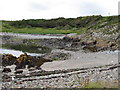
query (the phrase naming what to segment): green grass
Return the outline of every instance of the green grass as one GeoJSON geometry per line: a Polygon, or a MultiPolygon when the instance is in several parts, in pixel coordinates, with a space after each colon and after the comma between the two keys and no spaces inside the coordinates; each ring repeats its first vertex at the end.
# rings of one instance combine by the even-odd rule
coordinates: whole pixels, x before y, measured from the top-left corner
{"type": "Polygon", "coordinates": [[[103,88],[104,86],[104,84],[99,82],[91,82],[93,83],[89,83],[89,85],[85,88],[103,88]]]}
{"type": "Polygon", "coordinates": [[[7,27],[9,28],[3,27],[2,32],[6,32],[19,33],[32,34],[63,34],[76,33],[78,34],[83,33],[87,30],[84,29],[78,30],[60,30],[56,29],[52,28],[54,29],[50,28],[47,29],[43,28],[21,28],[7,27]]]}
{"type": "Polygon", "coordinates": [[[118,88],[118,85],[111,85],[110,82],[104,82],[98,81],[100,82],[91,82],[85,87],[83,88],[118,88]]]}

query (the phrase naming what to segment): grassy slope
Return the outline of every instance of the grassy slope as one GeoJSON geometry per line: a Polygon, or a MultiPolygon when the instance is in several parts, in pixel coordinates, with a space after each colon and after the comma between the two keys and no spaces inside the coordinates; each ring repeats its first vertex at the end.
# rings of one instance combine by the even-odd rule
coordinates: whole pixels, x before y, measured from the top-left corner
{"type": "Polygon", "coordinates": [[[98,19],[95,18],[97,17],[92,17],[92,16],[90,17],[82,17],[82,19],[76,18],[75,21],[76,19],[76,23],[77,21],[80,22],[81,26],[83,24],[84,26],[84,22],[88,21],[85,25],[84,27],[78,27],[80,28],[72,27],[71,29],[67,29],[61,28],[60,29],[54,28],[49,28],[33,27],[27,27],[19,28],[12,26],[8,25],[10,24],[8,23],[13,21],[3,21],[2,27],[2,31],[0,31],[1,32],[7,32],[20,33],[35,34],[62,34],[75,33],[82,34],[80,33],[85,33],[87,30],[87,32],[91,30],[91,31],[98,32],[102,32],[110,34],[114,32],[116,32],[116,30],[113,30],[111,33],[109,29],[100,29],[103,28],[106,26],[111,28],[110,26],[118,24],[117,17],[118,16],[114,16],[102,17],[98,19]],[[83,20],[82,22],[80,21],[83,20]]]}
{"type": "Polygon", "coordinates": [[[33,34],[63,34],[74,33],[78,33],[79,34],[83,32],[83,29],[82,31],[78,30],[59,30],[50,28],[46,29],[42,28],[16,28],[12,27],[9,29],[4,28],[3,27],[2,32],[6,32],[19,33],[33,34]]]}
{"type": "Polygon", "coordinates": [[[17,28],[9,25],[8,22],[3,22],[2,27],[2,31],[0,31],[1,32],[6,32],[19,33],[33,34],[63,34],[74,33],[78,33],[78,34],[82,33],[86,31],[86,29],[83,29],[85,28],[75,30],[73,29],[66,30],[62,29],[48,28],[34,27],[26,28],[28,27],[22,28],[17,28]]]}

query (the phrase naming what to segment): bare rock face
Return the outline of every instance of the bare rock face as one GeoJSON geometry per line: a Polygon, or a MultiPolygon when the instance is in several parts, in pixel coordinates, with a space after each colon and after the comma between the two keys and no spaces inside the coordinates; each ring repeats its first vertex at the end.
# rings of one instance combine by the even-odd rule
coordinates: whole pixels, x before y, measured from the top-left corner
{"type": "Polygon", "coordinates": [[[117,50],[118,50],[120,45],[118,45],[120,40],[119,39],[117,34],[113,35],[107,34],[100,32],[96,32],[92,31],[94,32],[84,33],[86,34],[81,34],[80,36],[81,42],[80,40],[81,44],[81,45],[84,50],[88,50],[94,52],[102,51],[109,50],[114,50],[112,51],[117,50]]]}
{"type": "Polygon", "coordinates": [[[97,46],[98,47],[102,47],[100,48],[104,47],[108,47],[108,43],[109,41],[102,39],[97,39],[96,47],[97,46]]]}
{"type": "Polygon", "coordinates": [[[6,55],[2,55],[2,65],[4,66],[13,65],[17,58],[18,57],[16,57],[11,54],[4,54],[6,55]]]}
{"type": "Polygon", "coordinates": [[[11,72],[11,69],[9,68],[4,68],[2,72],[9,73],[7,72],[11,72]]]}

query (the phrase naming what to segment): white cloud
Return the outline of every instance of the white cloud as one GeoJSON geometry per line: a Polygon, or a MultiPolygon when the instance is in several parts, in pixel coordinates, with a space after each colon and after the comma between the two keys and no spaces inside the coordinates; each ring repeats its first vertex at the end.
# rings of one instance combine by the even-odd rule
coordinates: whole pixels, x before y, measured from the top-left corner
{"type": "Polygon", "coordinates": [[[117,15],[118,13],[118,1],[120,0],[1,0],[0,3],[0,20],[11,20],[28,19],[36,19],[45,18],[47,19],[51,18],[64,17],[70,18],[68,17],[75,17],[91,15],[99,15],[97,14],[106,15],[117,15]]]}

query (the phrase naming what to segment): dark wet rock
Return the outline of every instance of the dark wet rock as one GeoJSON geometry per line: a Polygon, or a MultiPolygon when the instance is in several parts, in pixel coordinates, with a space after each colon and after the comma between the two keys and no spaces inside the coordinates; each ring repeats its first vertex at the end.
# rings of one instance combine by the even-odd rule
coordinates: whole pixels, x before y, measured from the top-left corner
{"type": "Polygon", "coordinates": [[[108,68],[106,69],[100,69],[99,72],[110,70],[108,68]]]}
{"type": "Polygon", "coordinates": [[[9,68],[4,68],[2,72],[9,73],[7,72],[11,72],[11,69],[9,68]]]}
{"type": "Polygon", "coordinates": [[[120,65],[117,65],[109,67],[109,69],[111,69],[120,68],[120,65]]]}
{"type": "Polygon", "coordinates": [[[18,57],[16,57],[11,54],[5,54],[3,55],[2,56],[2,65],[4,66],[13,65],[17,58],[18,57]]]}
{"type": "Polygon", "coordinates": [[[23,73],[23,70],[19,69],[15,71],[15,74],[18,74],[23,73]]]}

